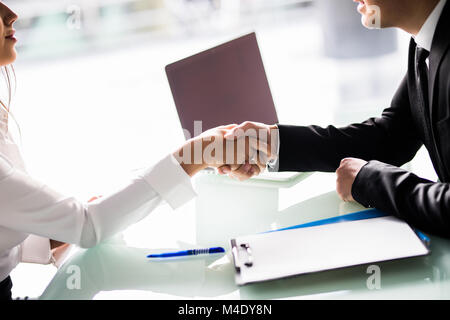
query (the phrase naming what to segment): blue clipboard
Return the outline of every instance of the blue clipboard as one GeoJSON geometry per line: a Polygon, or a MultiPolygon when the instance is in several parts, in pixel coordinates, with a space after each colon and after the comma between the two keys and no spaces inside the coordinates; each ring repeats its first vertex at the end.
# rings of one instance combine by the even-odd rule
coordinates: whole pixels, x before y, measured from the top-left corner
{"type": "MultiPolygon", "coordinates": [[[[340,216],[324,219],[302,224],[292,226],[279,229],[267,231],[266,233],[303,228],[344,222],[353,221],[376,218],[380,217],[389,216],[389,214],[383,212],[376,209],[368,209],[340,216]]],[[[425,245],[430,246],[430,238],[419,230],[413,228],[417,235],[422,241],[425,245]]]]}

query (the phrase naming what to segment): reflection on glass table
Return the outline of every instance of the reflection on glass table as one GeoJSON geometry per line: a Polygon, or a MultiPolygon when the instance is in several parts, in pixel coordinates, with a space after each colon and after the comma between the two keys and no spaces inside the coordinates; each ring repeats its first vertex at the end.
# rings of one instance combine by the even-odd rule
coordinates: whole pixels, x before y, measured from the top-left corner
{"type": "Polygon", "coordinates": [[[227,183],[219,184],[208,175],[201,175],[194,180],[199,197],[173,214],[165,205],[158,208],[152,219],[141,221],[142,225],[134,227],[91,249],[78,249],[58,271],[42,295],[41,299],[187,299],[195,298],[212,299],[365,299],[450,299],[449,271],[450,267],[450,241],[431,236],[431,254],[427,256],[379,263],[380,271],[380,289],[372,289],[369,284],[368,264],[238,287],[234,281],[234,269],[229,250],[229,240],[235,236],[260,232],[363,210],[358,204],[341,202],[334,190],[335,176],[331,174],[316,173],[293,187],[284,189],[227,183]],[[161,252],[181,248],[216,246],[226,247],[227,255],[217,260],[210,258],[180,259],[163,262],[148,262],[145,256],[151,252],[161,252]],[[158,239],[171,239],[166,247],[158,239]]]}

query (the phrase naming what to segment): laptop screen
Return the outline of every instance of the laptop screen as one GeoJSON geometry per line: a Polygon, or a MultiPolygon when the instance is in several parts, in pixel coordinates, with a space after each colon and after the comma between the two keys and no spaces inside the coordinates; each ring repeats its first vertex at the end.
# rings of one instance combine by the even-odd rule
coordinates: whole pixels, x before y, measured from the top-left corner
{"type": "Polygon", "coordinates": [[[255,32],[231,41],[166,66],[166,73],[182,127],[185,131],[185,137],[188,139],[214,127],[247,121],[252,121],[270,124],[277,123],[278,119],[257,42],[255,32]]]}

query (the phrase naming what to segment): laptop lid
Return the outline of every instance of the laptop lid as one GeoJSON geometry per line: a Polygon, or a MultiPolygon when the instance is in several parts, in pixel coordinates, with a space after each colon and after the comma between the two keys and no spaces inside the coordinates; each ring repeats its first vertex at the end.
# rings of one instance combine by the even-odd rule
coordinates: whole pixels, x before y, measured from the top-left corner
{"type": "Polygon", "coordinates": [[[191,138],[209,129],[222,125],[252,121],[270,124],[277,123],[278,118],[259,50],[255,33],[251,33],[218,46],[181,60],[166,66],[166,72],[178,114],[186,139],[191,138]]]}

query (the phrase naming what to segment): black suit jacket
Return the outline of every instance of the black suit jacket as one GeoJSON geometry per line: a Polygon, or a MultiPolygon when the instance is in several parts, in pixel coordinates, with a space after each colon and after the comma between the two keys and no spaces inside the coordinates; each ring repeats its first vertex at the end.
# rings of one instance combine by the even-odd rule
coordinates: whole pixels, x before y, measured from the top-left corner
{"type": "Polygon", "coordinates": [[[368,207],[374,207],[401,218],[424,231],[443,236],[450,237],[450,49],[450,2],[446,3],[437,26],[429,58],[429,104],[425,106],[419,102],[418,95],[419,90],[415,81],[415,42],[411,40],[409,51],[409,60],[408,71],[393,99],[390,107],[384,110],[380,118],[372,118],[362,123],[351,125],[343,128],[311,126],[307,127],[297,126],[279,125],[280,142],[279,171],[335,171],[344,157],[356,157],[370,162],[361,169],[352,187],[352,194],[355,200],[368,207]],[[398,167],[412,159],[423,144],[427,148],[440,182],[428,181],[398,167]]]}

